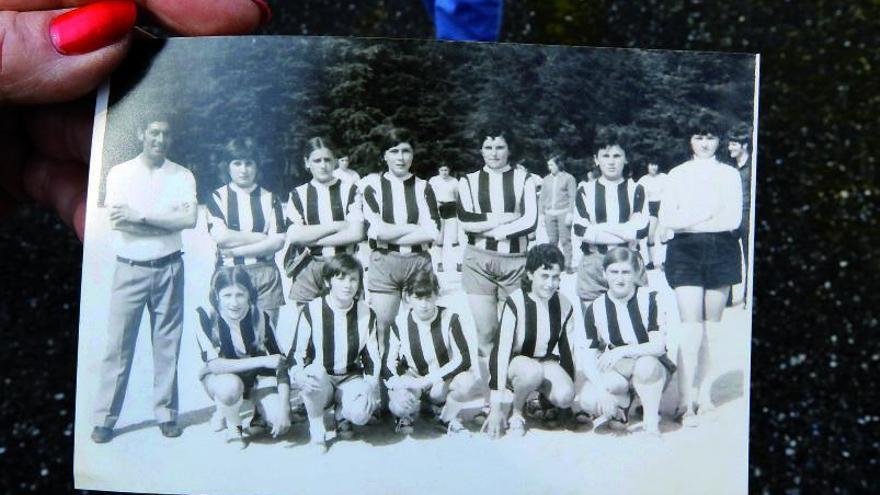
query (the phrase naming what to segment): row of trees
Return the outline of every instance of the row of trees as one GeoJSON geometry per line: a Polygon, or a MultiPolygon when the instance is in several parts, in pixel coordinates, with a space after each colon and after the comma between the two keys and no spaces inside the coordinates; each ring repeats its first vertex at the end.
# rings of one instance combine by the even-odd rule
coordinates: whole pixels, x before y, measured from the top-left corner
{"type": "Polygon", "coordinates": [[[542,174],[547,156],[561,152],[575,177],[583,177],[592,162],[592,141],[597,126],[614,125],[626,138],[629,161],[637,169],[651,159],[669,167],[688,158],[685,121],[699,111],[711,111],[728,123],[753,120],[754,57],[745,55],[413,41],[273,37],[224,39],[185,39],[141,45],[114,79],[104,155],[107,166],[129,159],[138,152],[135,136],[137,117],[154,106],[176,112],[176,139],[170,157],[196,171],[202,196],[218,185],[223,143],[232,137],[253,136],[265,149],[261,161],[266,187],[282,193],[309,177],[302,165],[301,143],[313,135],[329,136],[342,153],[350,154],[354,168],[363,174],[381,169],[380,154],[374,140],[388,126],[405,126],[414,133],[416,150],[414,170],[420,176],[431,176],[441,163],[463,172],[479,168],[480,128],[499,123],[511,129],[513,159],[542,174]]]}

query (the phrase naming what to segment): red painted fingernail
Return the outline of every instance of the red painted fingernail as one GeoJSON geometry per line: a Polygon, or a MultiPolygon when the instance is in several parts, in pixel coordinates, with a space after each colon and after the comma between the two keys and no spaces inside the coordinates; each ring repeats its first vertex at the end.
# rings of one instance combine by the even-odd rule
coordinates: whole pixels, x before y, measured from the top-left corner
{"type": "Polygon", "coordinates": [[[272,13],[271,9],[268,4],[265,0],[251,0],[256,4],[260,11],[260,24],[262,25],[266,24],[270,22],[272,18],[272,13]]]}
{"type": "Polygon", "coordinates": [[[136,18],[137,10],[134,2],[127,0],[111,0],[90,4],[67,12],[53,19],[50,25],[50,38],[57,51],[64,55],[75,55],[91,52],[109,45],[117,41],[127,34],[133,28],[136,18]]]}

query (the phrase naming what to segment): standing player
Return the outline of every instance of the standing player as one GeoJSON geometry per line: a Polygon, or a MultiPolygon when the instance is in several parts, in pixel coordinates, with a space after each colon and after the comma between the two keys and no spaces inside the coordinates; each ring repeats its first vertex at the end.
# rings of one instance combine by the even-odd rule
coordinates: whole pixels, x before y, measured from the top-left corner
{"type": "Polygon", "coordinates": [[[536,187],[527,170],[513,167],[509,164],[510,133],[502,130],[490,129],[478,134],[482,139],[481,150],[484,166],[460,179],[458,213],[468,240],[463,261],[462,286],[467,294],[478,335],[480,356],[484,361],[489,356],[498,327],[499,305],[504,302],[507,296],[517,290],[524,271],[529,243],[528,235],[535,230],[537,222],[537,202],[536,187]]]}
{"type": "Polygon", "coordinates": [[[96,399],[92,440],[97,443],[108,443],[113,437],[113,429],[121,411],[130,374],[139,329],[144,308],[149,311],[154,369],[153,408],[161,433],[167,437],[178,437],[183,432],[176,422],[178,410],[177,367],[183,322],[184,284],[181,231],[195,226],[197,217],[195,180],[191,171],[165,158],[171,142],[171,125],[168,116],[148,115],[138,127],[137,136],[142,146],[140,155],[131,160],[114,166],[107,175],[105,203],[109,210],[116,261],[111,294],[107,344],[103,355],[96,399]]]}
{"type": "Polygon", "coordinates": [[[306,141],[303,152],[305,167],[312,173],[312,180],[295,188],[290,195],[288,206],[289,226],[287,232],[287,238],[291,245],[285,259],[285,267],[292,280],[290,299],[301,304],[319,297],[323,289],[323,266],[334,256],[341,253],[353,254],[355,245],[363,238],[364,231],[360,200],[355,183],[339,179],[333,175],[336,163],[335,156],[326,138],[314,137],[306,141]]]}
{"type": "Polygon", "coordinates": [[[357,171],[350,168],[350,158],[347,154],[338,158],[337,163],[337,167],[332,174],[339,179],[357,184],[361,179],[361,178],[357,171]]]}
{"type": "Polygon", "coordinates": [[[288,357],[291,366],[290,373],[295,384],[301,389],[308,417],[311,444],[326,448],[326,431],[323,418],[326,409],[334,405],[338,434],[343,438],[351,438],[353,425],[365,425],[380,402],[378,383],[381,365],[374,329],[375,315],[360,298],[363,276],[362,266],[351,254],[339,254],[325,263],[322,270],[325,295],[304,305],[297,320],[293,347],[288,357]]]}
{"type": "Polygon", "coordinates": [[[384,359],[386,384],[389,391],[389,410],[397,417],[396,430],[408,434],[412,432],[412,424],[420,409],[422,398],[427,398],[434,409],[437,421],[446,426],[448,433],[453,434],[465,430],[458,417],[462,404],[478,398],[480,394],[477,377],[471,369],[471,355],[459,315],[454,310],[438,306],[439,284],[433,272],[423,271],[415,274],[407,281],[404,291],[405,305],[392,326],[388,350],[384,359]]]}
{"type": "Polygon", "coordinates": [[[538,211],[543,214],[545,227],[548,238],[547,242],[553,245],[560,245],[566,261],[565,271],[573,274],[572,261],[571,227],[573,220],[573,214],[577,189],[577,184],[573,176],[562,169],[561,157],[554,155],[547,161],[548,175],[543,179],[538,211]]]}
{"type": "Polygon", "coordinates": [[[750,241],[751,199],[751,157],[750,153],[751,131],[749,126],[741,123],[728,132],[728,151],[741,178],[743,195],[742,212],[742,219],[738,231],[742,249],[745,278],[742,285],[742,303],[745,307],[748,292],[749,254],[750,241]]]}
{"type": "MultiPolygon", "coordinates": [[[[600,296],[608,287],[603,274],[602,263],[603,257],[611,248],[621,246],[634,248],[639,240],[648,234],[648,218],[643,212],[645,197],[644,189],[623,175],[627,160],[621,137],[609,127],[598,131],[594,143],[595,161],[602,174],[598,179],[580,184],[577,194],[573,234],[579,240],[583,255],[578,272],[577,287],[578,296],[586,304],[600,296]]],[[[647,285],[647,279],[639,280],[640,285],[647,285]]]]}
{"type": "Polygon", "coordinates": [[[244,265],[229,267],[220,267],[212,277],[210,295],[211,310],[198,308],[200,323],[197,339],[205,366],[200,372],[200,380],[210,398],[214,401],[219,413],[212,418],[212,426],[216,432],[227,428],[227,440],[242,442],[242,447],[246,447],[240,414],[240,409],[244,399],[252,398],[256,410],[267,419],[274,437],[285,434],[290,425],[289,388],[288,370],[277,344],[272,323],[267,312],[263,312],[258,305],[258,291],[252,283],[244,265]]]}
{"type": "Polygon", "coordinates": [[[660,202],[663,192],[664,185],[667,177],[665,173],[660,172],[660,166],[655,162],[649,162],[647,166],[647,173],[639,179],[638,184],[643,187],[648,204],[649,222],[649,228],[648,235],[644,241],[647,247],[643,251],[646,255],[648,262],[645,269],[651,270],[655,268],[655,260],[657,261],[656,265],[660,265],[663,259],[662,254],[665,241],[659,237],[657,227],[660,202]],[[662,247],[657,248],[658,242],[662,247]]]}
{"type": "Polygon", "coordinates": [[[697,410],[701,414],[712,410],[711,391],[715,371],[710,360],[709,336],[717,334],[731,285],[741,282],[741,265],[738,229],[742,219],[742,185],[740,175],[735,169],[716,160],[715,155],[719,144],[720,124],[714,115],[702,114],[690,120],[690,144],[694,158],[670,170],[660,210],[660,224],[674,232],[674,237],[668,242],[665,274],[670,285],[675,291],[681,322],[679,340],[680,357],[679,362],[682,395],[680,406],[684,413],[683,423],[692,426],[697,424],[697,410]]]}
{"type": "Polygon", "coordinates": [[[230,182],[213,192],[207,203],[207,222],[209,231],[217,246],[217,267],[242,266],[257,290],[259,308],[270,315],[273,326],[277,325],[279,309],[284,303],[280,273],[273,255],[283,247],[285,226],[281,205],[277,197],[257,184],[260,162],[257,148],[251,139],[232,139],[225,148],[226,158],[221,167],[221,175],[230,182]]]}
{"type": "Polygon", "coordinates": [[[584,411],[599,418],[597,425],[615,417],[626,423],[632,400],[631,390],[635,391],[643,406],[645,432],[659,434],[659,404],[668,374],[673,372],[675,367],[667,356],[664,336],[665,314],[658,302],[657,293],[638,287],[637,283],[644,269],[639,255],[630,249],[620,247],[611,249],[603,258],[604,273],[610,289],[584,309],[584,329],[589,348],[579,354],[578,368],[587,378],[578,394],[579,407],[584,411]]]}
{"type": "Polygon", "coordinates": [[[438,209],[441,221],[439,242],[433,245],[434,257],[437,261],[437,273],[444,272],[444,261],[448,262],[445,266],[452,266],[451,259],[456,267],[456,271],[461,271],[461,251],[459,247],[459,228],[457,217],[456,205],[458,200],[458,181],[450,175],[450,167],[442,164],[438,169],[438,174],[430,179],[429,182],[438,203],[438,209]]]}
{"type": "Polygon", "coordinates": [[[429,248],[438,235],[439,216],[433,191],[426,181],[415,176],[410,171],[414,154],[412,138],[408,131],[401,129],[390,129],[383,134],[380,146],[387,169],[384,173],[373,173],[362,180],[364,207],[364,216],[369,225],[368,234],[371,250],[369,283],[370,303],[378,318],[378,334],[380,351],[384,354],[388,338],[388,330],[398,311],[405,282],[413,273],[432,269],[429,248]]]}
{"type": "Polygon", "coordinates": [[[500,330],[492,349],[490,361],[490,412],[483,426],[491,438],[500,437],[505,429],[521,436],[525,431],[524,406],[529,394],[537,390],[553,405],[560,408],[570,408],[574,395],[572,345],[576,320],[573,307],[566,297],[558,292],[565,257],[556,246],[541,244],[529,250],[521,289],[508,296],[501,314],[500,330]],[[508,419],[507,405],[512,401],[512,411],[508,419]]]}

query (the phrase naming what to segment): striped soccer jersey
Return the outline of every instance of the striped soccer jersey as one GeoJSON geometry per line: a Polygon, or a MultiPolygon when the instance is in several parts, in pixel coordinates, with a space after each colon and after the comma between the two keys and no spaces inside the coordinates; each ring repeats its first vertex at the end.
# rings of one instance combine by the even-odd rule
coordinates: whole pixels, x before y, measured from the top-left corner
{"type": "MultiPolygon", "coordinates": [[[[270,192],[258,186],[249,193],[243,191],[233,184],[227,184],[214,191],[207,202],[207,218],[209,230],[222,223],[227,229],[240,232],[284,233],[286,228],[281,205],[276,196],[270,192]]],[[[221,256],[218,249],[217,256],[217,266],[249,265],[260,262],[273,262],[273,256],[259,257],[235,257],[221,256]]]]}
{"type": "Polygon", "coordinates": [[[591,303],[584,311],[584,329],[589,348],[603,351],[608,348],[612,348],[625,345],[640,344],[649,342],[649,332],[660,330],[661,325],[665,325],[666,318],[665,313],[658,303],[657,292],[648,290],[644,288],[636,287],[635,293],[626,301],[616,301],[605,293],[591,303]]]}
{"type": "MultiPolygon", "coordinates": [[[[200,326],[199,330],[196,335],[203,362],[207,362],[215,359],[239,359],[282,354],[277,343],[275,333],[268,315],[261,312],[253,305],[243,319],[236,325],[231,326],[215,312],[197,308],[200,326]]],[[[265,369],[259,370],[257,374],[277,377],[286,381],[288,376],[286,366],[279,366],[277,372],[265,369]]]]}
{"type": "Polygon", "coordinates": [[[566,297],[558,292],[545,302],[537,300],[520,289],[508,296],[501,314],[500,327],[491,352],[489,365],[490,375],[489,387],[494,397],[507,386],[509,364],[514,356],[520,355],[540,360],[551,358],[558,358],[563,368],[573,377],[572,345],[576,320],[573,307],[566,297]]]}
{"type": "Polygon", "coordinates": [[[460,321],[458,314],[446,308],[438,307],[437,314],[431,322],[424,322],[415,318],[410,310],[401,311],[392,325],[388,348],[386,352],[384,374],[386,378],[395,375],[402,375],[408,370],[414,371],[417,375],[427,377],[432,384],[441,379],[446,381],[471,368],[471,354],[460,321]]]}
{"type": "Polygon", "coordinates": [[[660,201],[666,184],[667,176],[665,173],[659,173],[654,176],[646,174],[639,179],[638,184],[642,186],[645,192],[647,201],[660,201]]]}
{"type": "Polygon", "coordinates": [[[527,253],[529,243],[528,236],[537,226],[538,211],[536,185],[527,171],[508,167],[502,171],[496,171],[485,167],[478,171],[468,174],[460,180],[458,209],[459,219],[463,222],[482,222],[487,220],[489,214],[500,213],[521,213],[520,218],[499,228],[505,238],[501,241],[479,234],[467,233],[467,241],[469,245],[486,250],[504,253],[527,253]]]}
{"type": "MultiPolygon", "coordinates": [[[[323,184],[314,180],[298,186],[291,191],[288,201],[287,210],[287,216],[292,225],[305,225],[309,226],[327,224],[338,221],[359,222],[363,221],[356,183],[337,179],[328,184],[323,184]]],[[[309,246],[310,252],[316,256],[332,256],[343,252],[353,253],[355,244],[340,246],[309,246]]]]}
{"type": "Polygon", "coordinates": [[[324,296],[313,300],[303,306],[297,320],[292,348],[289,354],[289,363],[294,367],[305,367],[315,362],[321,363],[328,374],[338,376],[356,373],[378,377],[381,366],[375,332],[375,314],[365,303],[356,301],[350,308],[343,310],[332,307],[324,296]]]}
{"type": "MultiPolygon", "coordinates": [[[[418,225],[430,232],[434,238],[439,231],[439,214],[435,195],[428,182],[413,175],[403,181],[389,172],[371,174],[363,179],[361,185],[363,193],[363,211],[365,219],[368,223],[381,222],[398,225],[418,225]]],[[[427,251],[430,247],[429,243],[414,245],[400,245],[370,238],[370,248],[375,249],[382,249],[404,253],[420,252],[427,251]]]]}
{"type": "MultiPolygon", "coordinates": [[[[591,226],[601,224],[620,224],[632,229],[632,237],[641,239],[647,236],[649,217],[642,213],[645,205],[645,195],[643,187],[626,178],[617,184],[609,183],[603,177],[588,182],[582,181],[578,188],[573,226],[573,231],[576,236],[589,239],[591,226]]],[[[595,244],[583,239],[580,249],[586,254],[595,253],[604,254],[611,248],[619,246],[631,246],[626,242],[617,245],[595,244]]]]}

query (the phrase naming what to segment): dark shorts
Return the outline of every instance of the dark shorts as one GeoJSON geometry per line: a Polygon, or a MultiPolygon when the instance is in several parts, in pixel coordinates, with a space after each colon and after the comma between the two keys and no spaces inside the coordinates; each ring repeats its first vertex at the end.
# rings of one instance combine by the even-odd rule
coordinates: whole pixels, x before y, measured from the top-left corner
{"type": "Polygon", "coordinates": [[[465,250],[463,261],[462,276],[462,286],[466,293],[478,295],[493,295],[502,300],[506,297],[520,288],[520,281],[525,271],[526,253],[507,254],[488,251],[468,245],[465,250]]]}
{"type": "Polygon", "coordinates": [[[649,201],[648,204],[649,216],[654,217],[658,217],[660,206],[660,201],[649,201]]]}
{"type": "Polygon", "coordinates": [[[368,278],[368,291],[379,293],[401,293],[406,282],[411,275],[419,271],[432,271],[431,257],[427,252],[411,253],[401,253],[380,249],[376,249],[370,255],[370,268],[368,278]]]}
{"type": "Polygon", "coordinates": [[[457,218],[457,207],[455,202],[441,202],[438,204],[438,208],[441,219],[457,218]]]}
{"type": "Polygon", "coordinates": [[[665,266],[666,278],[671,287],[692,286],[707,288],[716,288],[733,285],[741,282],[741,252],[739,244],[739,233],[735,231],[716,233],[677,233],[668,243],[665,266]]]}
{"type": "Polygon", "coordinates": [[[242,265],[242,267],[249,275],[258,295],[257,300],[257,306],[263,310],[271,310],[276,309],[285,304],[280,271],[274,262],[261,262],[249,265],[242,265]]]}

